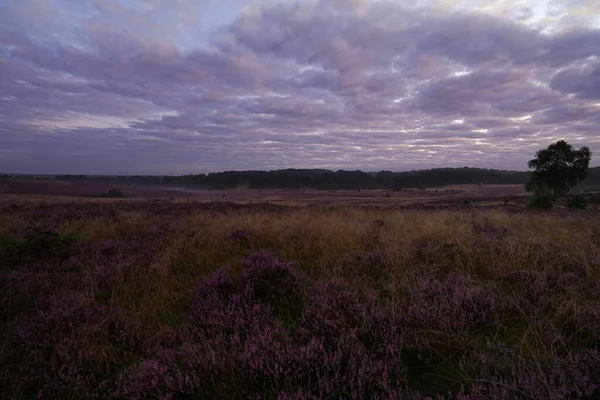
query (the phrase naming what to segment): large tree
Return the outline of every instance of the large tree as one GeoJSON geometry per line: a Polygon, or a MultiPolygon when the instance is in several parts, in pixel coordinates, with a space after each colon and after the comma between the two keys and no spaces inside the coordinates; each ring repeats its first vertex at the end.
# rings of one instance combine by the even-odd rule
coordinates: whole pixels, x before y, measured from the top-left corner
{"type": "Polygon", "coordinates": [[[552,144],[546,149],[539,150],[536,154],[536,158],[529,161],[528,166],[535,169],[526,185],[526,189],[530,192],[538,193],[545,192],[549,194],[553,200],[565,194],[572,188],[587,177],[588,169],[592,154],[589,148],[585,146],[576,151],[567,141],[562,140],[552,144]]]}

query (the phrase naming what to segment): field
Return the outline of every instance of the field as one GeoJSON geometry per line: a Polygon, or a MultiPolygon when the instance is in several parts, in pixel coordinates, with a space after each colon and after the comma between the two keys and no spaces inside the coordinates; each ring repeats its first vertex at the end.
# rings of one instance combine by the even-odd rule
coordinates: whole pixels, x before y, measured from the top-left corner
{"type": "Polygon", "coordinates": [[[330,399],[334,398],[407,399],[599,399],[600,395],[600,215],[599,209],[535,212],[524,210],[518,188],[458,188],[435,191],[388,192],[226,191],[226,198],[209,198],[199,194],[158,199],[95,199],[11,194],[0,198],[0,397],[10,399],[47,398],[158,399],[330,399]],[[502,203],[507,196],[515,196],[507,206],[502,203]]]}
{"type": "Polygon", "coordinates": [[[475,185],[458,185],[426,190],[406,189],[401,191],[381,190],[364,190],[360,191],[342,190],[282,189],[257,189],[207,190],[176,187],[124,186],[82,182],[68,182],[48,180],[33,180],[19,179],[4,181],[6,194],[37,196],[66,196],[82,198],[96,198],[104,196],[112,189],[119,189],[126,198],[142,199],[151,198],[171,198],[206,202],[221,201],[244,203],[255,203],[265,202],[290,205],[322,204],[368,206],[381,206],[464,203],[465,198],[474,203],[500,202],[507,198],[522,203],[526,193],[521,185],[485,185],[480,187],[475,185]]]}

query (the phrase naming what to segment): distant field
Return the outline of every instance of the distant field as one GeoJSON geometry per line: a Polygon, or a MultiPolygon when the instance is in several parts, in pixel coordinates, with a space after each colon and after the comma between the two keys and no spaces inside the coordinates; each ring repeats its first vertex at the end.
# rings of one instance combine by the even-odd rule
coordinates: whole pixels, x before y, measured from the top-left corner
{"type": "MultiPolygon", "coordinates": [[[[0,398],[101,399],[351,399],[596,399],[600,394],[600,213],[597,209],[530,212],[519,206],[498,206],[498,196],[518,195],[518,187],[460,188],[465,193],[395,192],[390,200],[380,192],[329,192],[283,191],[257,193],[257,199],[278,198],[277,202],[302,202],[304,206],[184,199],[109,199],[0,195],[0,398]],[[462,198],[466,194],[494,199],[495,209],[467,205],[398,208],[372,206],[389,201],[462,198]],[[321,196],[332,204],[314,204],[321,196]]],[[[250,191],[229,191],[226,198],[248,199],[250,191]]]]}
{"type": "Polygon", "coordinates": [[[119,186],[94,183],[24,180],[5,181],[5,194],[84,197],[96,197],[104,195],[111,189],[121,190],[126,198],[191,198],[198,201],[211,201],[220,200],[238,202],[270,202],[280,204],[334,204],[357,205],[391,205],[419,203],[453,203],[466,199],[472,202],[501,201],[505,198],[518,199],[527,195],[522,185],[487,185],[479,187],[475,185],[459,185],[425,190],[407,189],[402,191],[380,190],[365,190],[359,191],[341,190],[266,189],[202,190],[179,188],[119,186]]]}

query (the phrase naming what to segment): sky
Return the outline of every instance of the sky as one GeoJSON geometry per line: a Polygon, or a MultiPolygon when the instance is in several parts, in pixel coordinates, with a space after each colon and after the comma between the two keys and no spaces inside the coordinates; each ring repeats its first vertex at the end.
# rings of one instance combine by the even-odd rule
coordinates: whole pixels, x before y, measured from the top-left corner
{"type": "Polygon", "coordinates": [[[524,170],[537,150],[563,138],[576,147],[588,146],[594,154],[591,165],[600,166],[600,2],[596,0],[423,0],[300,0],[0,0],[0,172],[44,174],[180,174],[256,169],[319,168],[376,171],[470,166],[474,167],[524,170]]]}

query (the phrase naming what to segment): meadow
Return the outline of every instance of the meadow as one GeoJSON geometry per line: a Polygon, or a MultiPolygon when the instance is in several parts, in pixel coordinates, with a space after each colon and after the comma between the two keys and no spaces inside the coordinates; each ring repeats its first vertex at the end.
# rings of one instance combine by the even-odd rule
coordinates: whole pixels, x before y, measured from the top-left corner
{"type": "Polygon", "coordinates": [[[244,204],[179,200],[34,198],[22,196],[0,198],[0,397],[8,399],[50,398],[63,399],[338,399],[600,399],[600,213],[597,209],[536,212],[519,207],[465,207],[421,209],[327,205],[244,204]]]}

